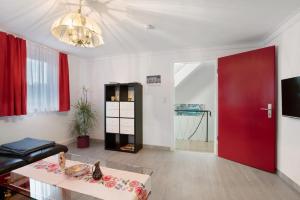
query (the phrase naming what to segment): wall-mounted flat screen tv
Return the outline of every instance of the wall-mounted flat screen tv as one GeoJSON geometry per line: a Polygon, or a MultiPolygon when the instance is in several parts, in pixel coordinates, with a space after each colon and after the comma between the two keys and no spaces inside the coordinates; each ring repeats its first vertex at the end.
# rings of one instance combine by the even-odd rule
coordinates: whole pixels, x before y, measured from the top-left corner
{"type": "Polygon", "coordinates": [[[285,79],[281,81],[282,97],[282,115],[287,116],[300,118],[300,77],[295,77],[293,78],[285,79]]]}

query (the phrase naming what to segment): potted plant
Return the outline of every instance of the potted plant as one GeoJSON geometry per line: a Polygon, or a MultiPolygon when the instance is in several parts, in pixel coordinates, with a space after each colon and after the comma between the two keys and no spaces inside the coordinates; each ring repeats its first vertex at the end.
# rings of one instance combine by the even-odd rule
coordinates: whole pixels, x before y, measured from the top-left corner
{"type": "Polygon", "coordinates": [[[94,127],[96,118],[96,116],[92,109],[91,103],[88,102],[87,93],[88,92],[86,88],[83,88],[83,93],[82,97],[78,100],[74,106],[75,111],[74,116],[72,127],[73,131],[71,132],[75,133],[74,132],[78,135],[77,140],[77,147],[80,148],[85,148],[89,147],[89,138],[88,133],[90,129],[94,127]]]}

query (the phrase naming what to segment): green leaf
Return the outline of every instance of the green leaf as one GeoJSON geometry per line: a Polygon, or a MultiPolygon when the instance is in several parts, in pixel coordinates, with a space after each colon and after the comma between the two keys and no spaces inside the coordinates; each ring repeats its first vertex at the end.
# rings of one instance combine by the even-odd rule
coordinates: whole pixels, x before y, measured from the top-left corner
{"type": "Polygon", "coordinates": [[[93,112],[91,103],[88,102],[87,93],[88,92],[86,88],[83,88],[83,95],[73,106],[75,111],[71,126],[71,129],[72,133],[75,133],[79,135],[79,136],[83,135],[87,135],[90,129],[92,129],[94,127],[96,119],[96,115],[94,111],[93,112]]]}

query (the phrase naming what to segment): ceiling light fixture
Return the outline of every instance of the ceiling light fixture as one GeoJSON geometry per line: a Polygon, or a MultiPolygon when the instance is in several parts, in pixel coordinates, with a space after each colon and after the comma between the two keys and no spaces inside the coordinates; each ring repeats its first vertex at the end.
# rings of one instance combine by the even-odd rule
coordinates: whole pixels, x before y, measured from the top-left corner
{"type": "Polygon", "coordinates": [[[51,32],[54,37],[63,42],[74,46],[94,48],[104,44],[101,30],[98,24],[93,20],[87,17],[83,16],[81,11],[82,9],[82,0],[80,0],[78,12],[71,12],[57,19],[53,24],[51,28],[51,32]]]}

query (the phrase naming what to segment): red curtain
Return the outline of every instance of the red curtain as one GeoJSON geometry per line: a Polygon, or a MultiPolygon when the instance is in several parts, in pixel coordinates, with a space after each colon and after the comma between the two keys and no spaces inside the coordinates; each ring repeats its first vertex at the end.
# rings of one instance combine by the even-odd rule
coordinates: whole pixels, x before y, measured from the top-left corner
{"type": "Polygon", "coordinates": [[[26,70],[26,41],[0,31],[0,116],[26,115],[26,99],[27,95],[26,70]]]}
{"type": "Polygon", "coordinates": [[[67,55],[63,53],[59,53],[59,112],[63,112],[71,110],[70,109],[70,100],[69,81],[69,72],[68,61],[68,57],[67,55]]]}

